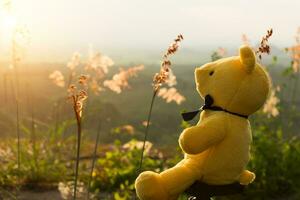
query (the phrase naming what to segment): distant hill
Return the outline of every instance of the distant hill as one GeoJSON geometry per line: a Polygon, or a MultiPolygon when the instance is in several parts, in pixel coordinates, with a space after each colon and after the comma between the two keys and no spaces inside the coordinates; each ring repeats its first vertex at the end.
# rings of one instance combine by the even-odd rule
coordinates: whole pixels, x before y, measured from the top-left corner
{"type": "MultiPolygon", "coordinates": [[[[85,128],[86,134],[91,135],[95,134],[96,127],[99,119],[106,121],[103,130],[103,142],[110,141],[121,136],[110,134],[110,130],[115,127],[130,124],[136,128],[136,137],[141,138],[144,130],[142,122],[146,120],[152,93],[152,88],[151,84],[154,73],[158,71],[160,66],[159,59],[159,54],[144,55],[150,59],[141,58],[141,62],[127,63],[130,61],[123,59],[117,60],[115,67],[112,67],[110,75],[118,70],[119,66],[129,66],[137,64],[145,64],[145,70],[138,74],[138,77],[131,79],[130,84],[131,88],[120,94],[117,94],[108,90],[97,96],[90,95],[87,111],[88,115],[85,128]]],[[[155,141],[161,143],[176,143],[179,135],[182,130],[180,112],[183,110],[193,110],[199,108],[203,103],[196,91],[194,80],[194,70],[196,66],[200,66],[204,63],[210,61],[210,52],[203,54],[193,50],[183,49],[173,58],[173,70],[177,78],[178,86],[177,84],[178,91],[186,97],[186,101],[181,106],[173,102],[167,103],[160,98],[156,99],[153,110],[153,114],[149,137],[151,141],[155,141]]],[[[52,84],[48,77],[51,72],[56,69],[61,69],[63,73],[67,73],[66,63],[48,63],[32,64],[28,63],[21,66],[20,75],[21,89],[21,113],[23,118],[27,119],[30,115],[30,110],[28,106],[28,101],[34,105],[35,115],[36,121],[39,121],[39,127],[44,129],[55,124],[55,115],[56,109],[55,104],[60,103],[60,120],[73,118],[73,113],[66,101],[66,90],[59,88],[52,84]]],[[[3,94],[0,100],[5,107],[0,108],[0,118],[4,119],[0,124],[3,135],[11,135],[11,124],[14,124],[15,114],[13,95],[11,91],[11,84],[7,86],[9,100],[5,104],[4,99],[4,68],[2,67],[0,73],[0,92],[3,94]]],[[[280,75],[283,67],[289,65],[289,57],[279,48],[273,47],[271,56],[264,56],[262,62],[266,64],[272,63],[272,55],[278,56],[278,63],[270,68],[272,74],[274,86],[283,79],[280,75]]],[[[126,140],[133,136],[122,136],[121,138],[126,140]]],[[[228,50],[228,55],[233,54],[234,50],[228,50]]],[[[0,63],[3,66],[7,66],[7,63],[0,63]]],[[[71,128],[68,132],[72,132],[71,128]]]]}

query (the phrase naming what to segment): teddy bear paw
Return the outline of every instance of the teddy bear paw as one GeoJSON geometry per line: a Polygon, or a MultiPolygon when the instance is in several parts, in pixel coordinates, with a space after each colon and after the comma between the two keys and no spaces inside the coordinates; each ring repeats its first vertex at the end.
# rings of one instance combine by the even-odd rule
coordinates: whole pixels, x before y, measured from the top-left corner
{"type": "Polygon", "coordinates": [[[167,200],[169,199],[168,194],[164,189],[164,188],[160,179],[161,179],[159,174],[150,171],[146,171],[146,172],[141,173],[138,177],[135,182],[135,186],[137,194],[138,197],[142,200],[167,200]]]}
{"type": "Polygon", "coordinates": [[[239,181],[241,185],[247,185],[253,182],[255,178],[256,177],[254,173],[247,170],[245,170],[240,176],[240,177],[239,181]]]}

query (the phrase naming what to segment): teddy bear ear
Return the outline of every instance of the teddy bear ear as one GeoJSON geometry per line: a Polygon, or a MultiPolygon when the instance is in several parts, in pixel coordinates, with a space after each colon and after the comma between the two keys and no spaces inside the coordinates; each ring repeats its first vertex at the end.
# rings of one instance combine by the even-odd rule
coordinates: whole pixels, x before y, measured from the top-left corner
{"type": "Polygon", "coordinates": [[[241,46],[239,50],[240,58],[241,63],[246,67],[246,71],[249,73],[250,73],[254,70],[256,62],[255,54],[254,53],[252,49],[248,46],[244,45],[245,46],[241,46]]]}

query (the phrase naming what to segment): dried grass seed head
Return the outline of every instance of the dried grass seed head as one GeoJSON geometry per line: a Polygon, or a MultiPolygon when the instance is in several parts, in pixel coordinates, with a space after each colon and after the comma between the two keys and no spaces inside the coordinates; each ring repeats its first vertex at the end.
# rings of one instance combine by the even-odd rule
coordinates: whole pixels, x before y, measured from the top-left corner
{"type": "Polygon", "coordinates": [[[267,34],[266,35],[262,37],[262,39],[260,43],[260,47],[259,45],[258,50],[256,50],[256,54],[257,54],[260,60],[262,58],[262,54],[267,53],[265,54],[270,54],[270,47],[268,43],[269,38],[271,37],[273,33],[273,29],[272,28],[269,30],[267,30],[267,34]]]}
{"type": "MultiPolygon", "coordinates": [[[[179,47],[180,42],[183,40],[183,36],[181,34],[177,36],[177,37],[169,47],[166,52],[163,56],[163,60],[161,64],[160,72],[155,74],[153,78],[153,87],[154,91],[157,91],[162,85],[168,81],[170,73],[169,73],[171,69],[171,63],[169,58],[170,56],[171,55],[176,53],[179,47]]],[[[173,77],[172,77],[173,79],[175,78],[173,77]]]]}

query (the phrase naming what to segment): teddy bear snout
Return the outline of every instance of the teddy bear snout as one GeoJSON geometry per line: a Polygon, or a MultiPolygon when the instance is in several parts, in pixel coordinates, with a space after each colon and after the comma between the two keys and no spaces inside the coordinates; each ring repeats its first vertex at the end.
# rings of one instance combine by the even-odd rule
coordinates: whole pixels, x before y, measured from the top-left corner
{"type": "Polygon", "coordinates": [[[202,69],[199,67],[195,69],[196,78],[198,79],[201,75],[201,74],[203,71],[203,69],[202,69]]]}
{"type": "Polygon", "coordinates": [[[204,74],[202,74],[206,71],[205,70],[199,67],[200,68],[196,68],[195,73],[195,80],[197,87],[199,87],[201,83],[202,82],[203,82],[204,75],[203,77],[204,74]]]}
{"type": "Polygon", "coordinates": [[[205,94],[209,91],[204,91],[206,87],[204,86],[207,85],[208,77],[208,75],[206,75],[208,71],[205,67],[200,67],[195,69],[195,81],[197,90],[200,94],[200,97],[201,95],[204,99],[205,94]]]}

